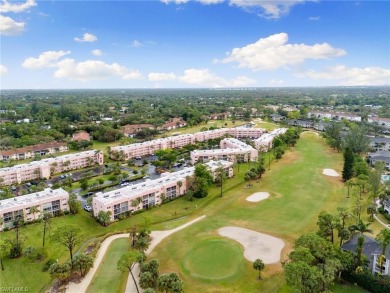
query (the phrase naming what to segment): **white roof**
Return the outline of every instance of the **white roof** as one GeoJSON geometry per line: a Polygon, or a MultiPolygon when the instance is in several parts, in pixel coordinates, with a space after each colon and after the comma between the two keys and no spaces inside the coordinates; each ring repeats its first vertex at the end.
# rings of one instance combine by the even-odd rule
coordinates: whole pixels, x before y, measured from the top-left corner
{"type": "Polygon", "coordinates": [[[43,199],[47,199],[52,197],[63,196],[68,196],[69,194],[65,190],[61,188],[57,189],[54,190],[50,188],[47,188],[42,191],[16,197],[3,200],[0,201],[0,211],[13,207],[28,205],[34,205],[34,203],[39,204],[43,199]]]}

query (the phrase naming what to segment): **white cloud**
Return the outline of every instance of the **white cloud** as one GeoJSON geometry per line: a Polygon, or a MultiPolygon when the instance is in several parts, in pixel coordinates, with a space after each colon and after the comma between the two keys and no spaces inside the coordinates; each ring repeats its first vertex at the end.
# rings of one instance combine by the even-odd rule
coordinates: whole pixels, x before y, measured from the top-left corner
{"type": "Polygon", "coordinates": [[[226,0],[196,0],[196,1],[201,3],[205,5],[218,4],[223,2],[226,0]]]}
{"type": "Polygon", "coordinates": [[[336,80],[340,81],[339,85],[350,85],[348,86],[357,85],[363,86],[376,85],[390,85],[390,70],[385,68],[377,67],[370,67],[360,68],[356,67],[350,68],[343,65],[338,65],[326,69],[322,71],[318,71],[312,70],[304,72],[296,73],[296,76],[304,78],[310,78],[316,80],[323,79],[332,80],[336,80]]]}
{"type": "Polygon", "coordinates": [[[171,3],[180,4],[184,4],[190,1],[188,0],[161,0],[161,2],[167,4],[171,3]]]}
{"type": "Polygon", "coordinates": [[[17,35],[21,33],[25,30],[25,23],[23,22],[17,22],[11,18],[6,16],[0,15],[0,34],[3,35],[11,36],[13,35],[17,35]]]}
{"type": "Polygon", "coordinates": [[[230,5],[239,7],[244,9],[250,12],[258,12],[258,9],[260,9],[259,16],[271,19],[275,19],[279,18],[284,15],[289,13],[290,9],[294,6],[308,1],[306,0],[288,0],[290,1],[282,0],[230,0],[230,5]]]}
{"type": "Polygon", "coordinates": [[[287,44],[288,40],[288,35],[285,33],[279,33],[268,37],[259,39],[256,43],[250,44],[241,48],[235,48],[230,52],[226,58],[212,60],[216,63],[225,63],[238,62],[240,67],[249,68],[255,71],[262,70],[273,70],[290,66],[302,64],[307,59],[326,59],[345,55],[347,53],[342,49],[337,49],[326,43],[310,45],[302,44],[287,44]]]}
{"type": "Polygon", "coordinates": [[[311,16],[313,17],[309,17],[308,20],[313,21],[319,21],[320,20],[320,16],[311,16]]]}
{"type": "Polygon", "coordinates": [[[72,80],[86,81],[99,79],[110,78],[108,77],[118,76],[126,80],[134,79],[138,79],[142,77],[141,73],[137,70],[132,70],[120,65],[116,63],[110,64],[101,61],[93,60],[87,60],[83,62],[77,62],[72,59],[64,59],[57,63],[57,69],[53,75],[57,78],[66,78],[72,80]]]}
{"type": "Polygon", "coordinates": [[[8,73],[8,68],[5,66],[1,64],[0,65],[0,75],[4,75],[8,73]]]}
{"type": "Polygon", "coordinates": [[[143,46],[143,44],[137,40],[135,40],[131,43],[131,47],[139,48],[139,47],[143,46]]]}
{"type": "Polygon", "coordinates": [[[184,71],[184,75],[179,78],[180,81],[191,85],[205,86],[212,87],[236,87],[247,86],[256,82],[255,80],[249,78],[244,76],[240,76],[235,78],[231,80],[227,80],[212,73],[207,69],[188,69],[184,71]]]}
{"type": "Polygon", "coordinates": [[[270,84],[268,85],[275,86],[279,86],[284,84],[284,81],[280,79],[270,79],[268,83],[270,84]]]}
{"type": "Polygon", "coordinates": [[[75,37],[74,40],[78,42],[93,42],[97,41],[97,37],[95,35],[88,33],[84,33],[83,37],[81,38],[75,37]]]}
{"type": "Polygon", "coordinates": [[[102,56],[103,54],[103,52],[99,49],[95,49],[94,51],[93,49],[91,53],[96,56],[102,56]]]}
{"type": "Polygon", "coordinates": [[[164,73],[152,72],[148,74],[148,80],[151,81],[160,81],[175,80],[177,78],[175,74],[171,72],[169,73],[164,73]]]}
{"type": "Polygon", "coordinates": [[[64,51],[60,50],[62,51],[47,51],[42,53],[36,58],[30,57],[25,60],[22,64],[23,67],[30,69],[39,69],[43,68],[56,67],[57,65],[58,60],[62,57],[71,53],[70,51],[64,51]]]}
{"type": "Polygon", "coordinates": [[[10,1],[4,0],[3,0],[1,4],[0,5],[0,12],[3,13],[9,13],[7,12],[17,13],[22,12],[29,9],[29,8],[37,5],[35,1],[36,0],[27,0],[26,2],[17,4],[12,4],[8,2],[10,1]]]}

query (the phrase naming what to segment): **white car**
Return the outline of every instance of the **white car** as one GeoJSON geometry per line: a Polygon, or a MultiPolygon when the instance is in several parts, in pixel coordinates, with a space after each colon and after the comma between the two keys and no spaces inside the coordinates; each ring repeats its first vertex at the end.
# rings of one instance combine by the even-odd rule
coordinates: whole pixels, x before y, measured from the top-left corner
{"type": "Polygon", "coordinates": [[[88,212],[92,211],[92,207],[87,205],[85,207],[84,205],[84,210],[88,212]]]}

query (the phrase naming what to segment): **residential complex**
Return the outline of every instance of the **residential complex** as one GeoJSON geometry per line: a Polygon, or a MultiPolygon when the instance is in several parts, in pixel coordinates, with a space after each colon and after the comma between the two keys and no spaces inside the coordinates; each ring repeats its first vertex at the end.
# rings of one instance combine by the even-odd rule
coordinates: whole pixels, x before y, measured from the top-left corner
{"type": "Polygon", "coordinates": [[[30,163],[17,165],[13,167],[3,168],[0,169],[0,185],[5,185],[18,184],[36,179],[47,179],[54,174],[87,167],[97,164],[102,165],[104,156],[102,152],[95,150],[88,151],[61,156],[54,158],[49,158],[38,161],[34,161],[30,163]]]}
{"type": "Polygon", "coordinates": [[[310,111],[307,115],[308,115],[308,118],[313,118],[322,119],[326,118],[327,119],[337,120],[340,121],[344,119],[351,121],[355,121],[359,122],[362,120],[361,117],[361,116],[354,114],[350,113],[332,112],[311,111],[310,111]]]}
{"type": "Polygon", "coordinates": [[[200,150],[195,150],[190,153],[192,165],[198,162],[207,162],[213,160],[226,160],[232,162],[239,160],[244,162],[251,161],[256,161],[258,156],[258,150],[247,144],[237,139],[233,138],[224,138],[220,143],[220,149],[200,150]]]}
{"type": "Polygon", "coordinates": [[[66,143],[53,142],[47,143],[34,145],[15,149],[11,150],[0,151],[0,161],[17,160],[22,160],[30,158],[34,158],[36,156],[43,156],[60,152],[64,152],[68,151],[68,147],[67,147],[66,143]]]}
{"type": "Polygon", "coordinates": [[[61,211],[69,210],[68,202],[70,194],[61,188],[53,190],[53,189],[48,188],[42,191],[8,199],[2,200],[0,202],[0,216],[3,220],[0,226],[0,230],[7,228],[12,228],[15,220],[31,221],[37,219],[47,213],[54,215],[56,215],[61,211]],[[34,207],[35,211],[31,209],[34,207]]]}
{"type": "Polygon", "coordinates": [[[263,151],[267,151],[272,147],[272,143],[275,137],[279,135],[284,134],[287,130],[287,128],[278,128],[269,133],[267,133],[254,140],[255,146],[258,150],[263,151]]]}
{"type": "MultiPolygon", "coordinates": [[[[119,216],[121,214],[149,208],[162,203],[164,199],[173,199],[186,193],[188,186],[187,178],[194,175],[195,167],[188,167],[179,171],[171,173],[165,173],[159,178],[132,185],[127,186],[123,188],[103,193],[97,193],[92,202],[93,212],[94,216],[97,217],[100,211],[106,212],[111,211],[111,221],[116,220],[119,216]]],[[[228,177],[233,177],[233,163],[225,161],[209,161],[206,165],[215,178],[217,169],[221,167],[224,169],[228,177]]]]}
{"type": "Polygon", "coordinates": [[[257,138],[264,134],[266,130],[259,128],[237,127],[235,128],[224,128],[200,132],[193,134],[186,134],[157,139],[149,141],[122,146],[112,147],[110,157],[117,160],[126,160],[137,157],[140,157],[153,154],[155,151],[170,148],[181,148],[189,144],[193,144],[197,142],[201,142],[213,139],[221,138],[225,136],[232,136],[238,138],[257,138]]]}

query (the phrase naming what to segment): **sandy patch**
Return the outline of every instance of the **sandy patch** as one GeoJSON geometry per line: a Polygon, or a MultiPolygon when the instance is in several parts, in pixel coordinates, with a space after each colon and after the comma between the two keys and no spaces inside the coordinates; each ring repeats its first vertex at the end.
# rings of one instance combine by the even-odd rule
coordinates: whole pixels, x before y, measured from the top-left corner
{"type": "Polygon", "coordinates": [[[335,177],[339,177],[340,175],[333,169],[323,169],[322,175],[323,174],[327,176],[335,177]]]}
{"type": "Polygon", "coordinates": [[[281,252],[285,244],[281,239],[272,236],[247,229],[238,227],[226,227],[218,229],[218,234],[224,237],[230,238],[240,243],[244,248],[244,257],[248,260],[252,262],[259,258],[266,264],[271,264],[280,261],[281,252]]]}
{"type": "Polygon", "coordinates": [[[269,193],[267,192],[257,192],[253,194],[246,198],[247,201],[252,202],[257,202],[265,199],[269,197],[269,193]]]}

